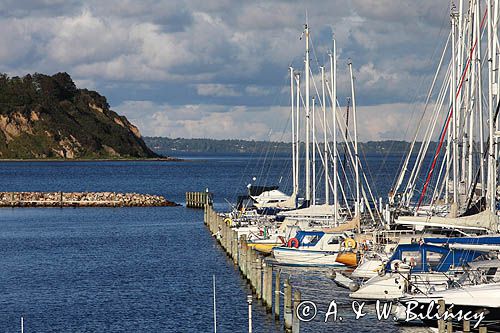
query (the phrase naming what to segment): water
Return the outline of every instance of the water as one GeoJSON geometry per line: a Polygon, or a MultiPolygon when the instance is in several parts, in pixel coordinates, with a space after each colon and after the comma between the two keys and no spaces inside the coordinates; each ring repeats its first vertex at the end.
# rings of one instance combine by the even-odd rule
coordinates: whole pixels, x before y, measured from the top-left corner
{"type": "MultiPolygon", "coordinates": [[[[204,226],[202,211],[176,207],[150,208],[50,208],[0,209],[1,222],[0,226],[0,332],[18,332],[20,316],[25,318],[25,332],[140,332],[144,331],[169,332],[213,332],[212,277],[216,276],[218,332],[247,332],[247,311],[246,296],[249,291],[239,273],[215,242],[204,226]]],[[[280,179],[283,187],[291,186],[287,171],[289,164],[287,157],[275,157],[267,168],[247,156],[212,156],[201,156],[182,162],[1,162],[0,169],[3,191],[104,191],[139,192],[164,195],[171,200],[183,203],[185,191],[198,191],[206,188],[215,193],[215,205],[219,210],[228,208],[225,198],[233,200],[254,176],[263,181],[280,179]]],[[[308,291],[313,285],[326,291],[320,293],[323,301],[335,296],[347,303],[347,294],[325,279],[325,272],[312,270],[303,275],[293,272],[292,278],[304,286],[304,295],[317,298],[318,292],[308,291]]],[[[281,328],[257,304],[254,308],[254,332],[280,332],[281,328]]],[[[396,331],[394,324],[350,320],[348,324],[340,324],[344,331],[357,331],[365,327],[371,331],[396,331]]],[[[338,327],[317,322],[303,325],[304,332],[327,332],[338,327]]],[[[374,158],[378,175],[392,174],[390,165],[397,165],[399,160],[393,157],[388,164],[374,158]]]]}

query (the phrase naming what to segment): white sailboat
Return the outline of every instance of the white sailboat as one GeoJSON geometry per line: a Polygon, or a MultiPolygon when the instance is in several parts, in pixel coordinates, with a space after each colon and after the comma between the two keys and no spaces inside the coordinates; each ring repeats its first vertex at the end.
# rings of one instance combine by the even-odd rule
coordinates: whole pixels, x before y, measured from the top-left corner
{"type": "Polygon", "coordinates": [[[460,1],[459,8],[451,7],[451,28],[426,99],[424,112],[419,122],[409,150],[389,197],[389,206],[384,213],[387,225],[394,227],[398,225],[420,230],[428,228],[458,229],[474,233],[499,232],[499,221],[497,212],[498,180],[497,167],[499,152],[499,127],[498,116],[500,97],[499,84],[500,74],[497,68],[500,61],[499,57],[498,0],[487,0],[485,7],[480,0],[472,0],[467,2],[460,1]],[[433,141],[437,136],[438,141],[432,153],[433,141]],[[430,121],[423,116],[430,112],[430,121]],[[416,161],[411,165],[414,156],[416,161]],[[439,86],[439,78],[443,79],[439,86]],[[417,140],[423,141],[418,145],[417,140]]]}

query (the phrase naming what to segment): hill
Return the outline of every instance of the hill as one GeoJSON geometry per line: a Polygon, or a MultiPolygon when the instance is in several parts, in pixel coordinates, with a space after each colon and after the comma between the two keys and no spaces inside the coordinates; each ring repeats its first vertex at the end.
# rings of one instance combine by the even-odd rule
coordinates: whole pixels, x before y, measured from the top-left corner
{"type": "Polygon", "coordinates": [[[153,158],[160,157],[146,146],[137,128],[124,117],[111,110],[105,97],[96,92],[85,89],[78,89],[71,78],[67,73],[60,73],[50,76],[38,74],[10,78],[5,74],[0,74],[0,159],[42,159],[49,158],[72,159],[90,159],[153,158]]]}
{"type": "MultiPolygon", "coordinates": [[[[144,137],[145,142],[156,152],[167,154],[175,152],[194,152],[198,153],[202,152],[217,153],[261,153],[266,151],[287,154],[291,153],[291,144],[287,142],[256,141],[232,139],[219,140],[209,139],[192,139],[178,138],[156,137],[144,137]]],[[[360,151],[366,154],[400,154],[409,152],[410,142],[402,141],[386,140],[388,141],[371,141],[359,143],[360,151]]],[[[304,151],[304,143],[301,143],[301,150],[304,151]]],[[[339,151],[343,151],[341,144],[339,144],[339,151]]],[[[431,148],[432,149],[436,143],[432,143],[431,148]]],[[[417,149],[421,143],[417,143],[417,149]]]]}

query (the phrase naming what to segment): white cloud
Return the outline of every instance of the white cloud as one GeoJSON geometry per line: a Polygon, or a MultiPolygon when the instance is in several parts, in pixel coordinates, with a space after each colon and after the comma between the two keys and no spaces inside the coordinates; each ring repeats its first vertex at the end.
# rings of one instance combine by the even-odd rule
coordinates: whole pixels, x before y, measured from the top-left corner
{"type": "MultiPolygon", "coordinates": [[[[223,105],[185,105],[177,106],[166,104],[156,104],[149,101],[127,101],[112,108],[127,117],[138,126],[142,134],[148,136],[159,136],[197,138],[233,138],[267,140],[288,141],[290,136],[290,107],[253,107],[239,106],[227,108],[223,105]]],[[[357,108],[358,130],[360,141],[401,139],[412,140],[417,123],[424,106],[420,104],[395,103],[372,106],[361,106],[357,108]]],[[[322,138],[322,124],[319,112],[317,122],[317,137],[322,138]]],[[[344,114],[346,110],[338,110],[339,114],[344,114]]],[[[352,113],[351,115],[351,132],[352,130],[352,113]]],[[[428,122],[427,117],[423,123],[428,122]]]]}
{"type": "Polygon", "coordinates": [[[429,79],[436,61],[429,56],[444,41],[448,20],[448,5],[430,0],[416,2],[383,0],[356,0],[349,3],[337,0],[327,2],[316,0],[308,3],[280,1],[258,1],[146,0],[139,2],[130,0],[86,1],[70,0],[18,1],[6,0],[0,3],[0,43],[6,47],[0,48],[0,70],[17,75],[35,71],[49,73],[67,70],[79,85],[91,88],[102,87],[114,97],[112,101],[147,133],[174,133],[181,136],[201,134],[219,137],[244,136],[266,138],[273,127],[272,122],[285,121],[268,110],[287,110],[289,82],[286,76],[288,66],[302,67],[304,40],[299,40],[307,8],[313,44],[312,69],[319,89],[317,65],[328,61],[325,51],[331,46],[331,31],[335,33],[338,48],[339,100],[343,101],[350,94],[346,63],[347,58],[352,58],[355,72],[358,107],[376,118],[376,110],[387,116],[385,126],[379,116],[372,123],[360,118],[360,125],[365,127],[366,140],[404,135],[399,126],[414,99],[426,93],[416,91],[415,86],[429,79]],[[217,97],[218,106],[210,105],[212,97],[217,97]],[[127,102],[142,98],[150,102],[127,102]]]}
{"type": "Polygon", "coordinates": [[[232,85],[216,84],[197,84],[196,87],[198,95],[203,96],[238,96],[242,94],[238,93],[232,85]]]}

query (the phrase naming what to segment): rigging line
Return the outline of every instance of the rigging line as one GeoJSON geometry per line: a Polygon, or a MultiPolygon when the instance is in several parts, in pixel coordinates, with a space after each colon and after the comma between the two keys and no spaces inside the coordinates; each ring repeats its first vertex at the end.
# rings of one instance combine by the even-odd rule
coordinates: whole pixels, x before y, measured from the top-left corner
{"type": "MultiPolygon", "coordinates": [[[[470,191],[466,210],[470,209],[472,202],[473,196],[475,192],[479,179],[480,172],[480,168],[478,168],[475,176],[475,180],[473,185],[470,191]]],[[[489,153],[489,145],[490,137],[488,136],[484,153],[482,159],[486,159],[489,153]]],[[[493,122],[496,122],[500,109],[500,101],[497,105],[494,116],[493,122]]]]}
{"type": "MultiPolygon", "coordinates": [[[[408,164],[412,154],[424,117],[436,82],[439,74],[441,70],[442,63],[451,37],[451,33],[450,31],[446,42],[436,71],[430,88],[427,96],[423,111],[416,130],[414,138],[411,144],[407,155],[404,161],[400,166],[401,171],[396,181],[393,185],[393,190],[395,194],[397,192],[405,176],[407,169],[408,164]]],[[[420,146],[418,154],[417,159],[418,160],[420,155],[421,155],[424,144],[423,141],[420,146]]],[[[423,140],[426,140],[428,128],[424,136],[423,140]]]]}
{"type": "MultiPolygon", "coordinates": [[[[431,165],[431,169],[429,172],[417,206],[417,210],[419,208],[427,190],[428,184],[432,175],[436,162],[438,156],[440,152],[444,137],[446,133],[454,110],[450,108],[449,114],[438,146],[435,154],[434,159],[431,165]]],[[[456,101],[457,100],[464,82],[464,79],[469,67],[471,62],[472,56],[474,50],[477,45],[477,37],[472,48],[471,48],[469,56],[467,60],[466,65],[461,76],[461,80],[456,93],[454,97],[456,101]]],[[[481,23],[481,28],[483,27],[484,21],[486,16],[487,10],[486,10],[481,23]]]]}
{"type": "MultiPolygon", "coordinates": [[[[442,16],[440,29],[438,35],[441,36],[445,26],[447,20],[448,14],[448,9],[446,8],[443,12],[442,16]]],[[[431,61],[435,56],[438,51],[440,43],[441,37],[438,37],[432,54],[427,60],[427,66],[430,66],[431,61]]],[[[424,77],[423,76],[419,84],[419,88],[415,90],[415,94],[412,100],[414,104],[417,99],[417,93],[423,85],[424,81],[424,77]]],[[[412,113],[405,132],[405,139],[410,129],[411,120],[415,111],[415,105],[412,111],[412,113]]],[[[402,170],[402,167],[405,159],[403,154],[400,161],[398,170],[402,170]]],[[[393,181],[392,188],[394,189],[394,193],[396,193],[395,185],[398,178],[395,178],[393,181]]],[[[389,151],[391,151],[395,143],[392,143],[389,151]]],[[[387,160],[388,155],[387,153],[386,158],[387,160]]],[[[385,164],[386,160],[382,163],[385,164]]]]}
{"type": "MultiPolygon", "coordinates": [[[[428,126],[416,159],[408,180],[404,191],[405,195],[405,201],[400,203],[400,205],[409,205],[416,187],[420,179],[420,172],[427,159],[427,152],[432,141],[432,137],[442,110],[445,97],[451,80],[450,75],[451,68],[450,70],[451,62],[450,64],[444,78],[444,83],[441,88],[434,107],[432,121],[428,126]]],[[[428,166],[426,173],[431,169],[428,166]]],[[[441,131],[438,137],[440,137],[441,131]]],[[[426,180],[422,180],[423,183],[426,180]]]]}

